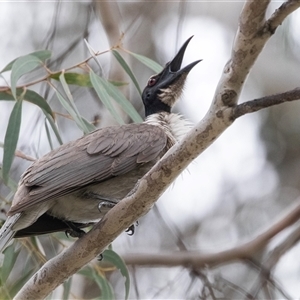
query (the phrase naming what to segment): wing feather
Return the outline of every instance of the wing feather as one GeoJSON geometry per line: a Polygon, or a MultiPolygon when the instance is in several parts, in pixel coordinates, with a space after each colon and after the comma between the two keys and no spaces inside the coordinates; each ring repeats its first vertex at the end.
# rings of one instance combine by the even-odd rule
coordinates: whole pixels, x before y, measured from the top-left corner
{"type": "Polygon", "coordinates": [[[70,142],[52,151],[35,162],[26,170],[21,179],[18,190],[13,201],[13,205],[9,212],[10,215],[22,211],[35,204],[69,194],[77,190],[86,185],[104,181],[115,176],[125,174],[135,168],[138,164],[145,163],[158,159],[165,152],[165,148],[167,144],[167,136],[161,128],[143,123],[141,124],[131,124],[120,126],[113,126],[97,130],[75,141],[70,142]]]}

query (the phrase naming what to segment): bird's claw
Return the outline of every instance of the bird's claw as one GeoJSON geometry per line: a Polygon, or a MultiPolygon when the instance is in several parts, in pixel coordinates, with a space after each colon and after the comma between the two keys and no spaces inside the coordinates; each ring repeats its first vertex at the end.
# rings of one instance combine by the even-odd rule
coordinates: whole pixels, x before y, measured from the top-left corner
{"type": "Polygon", "coordinates": [[[85,233],[86,232],[82,230],[77,228],[76,230],[69,228],[71,229],[67,229],[65,232],[65,233],[68,239],[70,235],[71,237],[75,238],[79,238],[82,237],[85,233]]]}
{"type": "Polygon", "coordinates": [[[137,220],[135,223],[136,224],[133,224],[126,229],[128,230],[124,231],[128,233],[128,235],[132,236],[134,234],[135,230],[135,225],[137,227],[139,224],[137,220]]]}

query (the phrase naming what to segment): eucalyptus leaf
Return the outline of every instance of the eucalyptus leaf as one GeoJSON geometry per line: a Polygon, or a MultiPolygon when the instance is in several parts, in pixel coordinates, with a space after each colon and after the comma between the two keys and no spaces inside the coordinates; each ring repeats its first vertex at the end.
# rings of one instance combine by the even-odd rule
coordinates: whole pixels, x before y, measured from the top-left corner
{"type": "MultiPolygon", "coordinates": [[[[51,57],[52,54],[50,50],[40,50],[27,54],[34,56],[43,62],[44,62],[51,57]]],[[[14,63],[18,58],[16,58],[4,67],[0,73],[2,73],[11,70],[14,63]]]]}
{"type": "Polygon", "coordinates": [[[111,300],[115,299],[113,289],[111,285],[104,276],[103,276],[95,271],[93,273],[93,278],[96,283],[99,287],[101,291],[101,297],[100,295],[99,299],[107,300],[111,300]]]}
{"type": "Polygon", "coordinates": [[[75,113],[77,117],[76,121],[80,122],[80,126],[83,130],[84,133],[88,133],[90,132],[82,118],[76,106],[71,93],[68,85],[65,79],[64,74],[65,73],[61,73],[61,74],[59,77],[59,79],[62,85],[66,95],[67,95],[68,99],[71,104],[72,108],[75,113]]]}
{"type": "Polygon", "coordinates": [[[112,50],[112,52],[115,57],[121,65],[125,71],[129,76],[133,82],[137,89],[141,97],[142,93],[141,90],[135,76],[126,62],[120,54],[120,53],[115,50],[112,50]]]}
{"type": "Polygon", "coordinates": [[[143,122],[143,120],[134,107],[124,95],[120,92],[118,88],[117,88],[109,82],[100,77],[99,76],[99,80],[102,84],[108,93],[121,107],[131,118],[134,122],[138,123],[143,122]]]}
{"type": "Polygon", "coordinates": [[[125,279],[125,299],[127,300],[129,295],[130,283],[130,278],[128,270],[126,265],[124,261],[115,251],[111,250],[105,250],[103,253],[103,261],[109,262],[115,266],[121,273],[125,279]]]}
{"type": "Polygon", "coordinates": [[[90,78],[93,86],[99,98],[115,119],[119,124],[124,124],[124,122],[122,118],[112,104],[110,96],[106,90],[102,82],[101,77],[97,76],[91,69],[90,74],[90,78]]]}
{"type": "MultiPolygon", "coordinates": [[[[55,117],[53,112],[49,105],[44,98],[34,91],[32,90],[27,89],[23,97],[25,101],[27,101],[38,106],[43,110],[44,110],[54,118],[55,117]]],[[[0,92],[0,100],[15,101],[15,99],[12,94],[10,90],[6,90],[8,91],[0,92]]],[[[19,88],[16,91],[17,97],[21,96],[24,90],[25,89],[19,88]]]]}
{"type": "Polygon", "coordinates": [[[5,257],[3,263],[0,274],[2,283],[3,282],[7,282],[6,281],[17,259],[20,252],[21,248],[17,250],[14,249],[14,245],[11,245],[5,249],[4,252],[5,257]]]}
{"type": "MultiPolygon", "coordinates": [[[[5,181],[6,186],[8,186],[12,192],[15,192],[16,191],[18,186],[17,182],[15,182],[12,178],[8,177],[6,183],[5,181]]],[[[4,182],[3,176],[2,169],[0,166],[0,177],[4,182]]]]}
{"type": "Polygon", "coordinates": [[[22,102],[21,100],[17,100],[15,104],[11,113],[9,120],[8,125],[5,136],[4,143],[4,148],[2,173],[3,179],[5,183],[8,183],[9,173],[14,157],[17,144],[19,136],[20,128],[21,124],[22,102]]]}
{"type": "Polygon", "coordinates": [[[33,55],[27,55],[19,58],[13,63],[11,75],[11,89],[13,96],[17,99],[16,91],[16,87],[18,79],[23,75],[33,70],[37,67],[42,65],[43,63],[40,59],[33,55]]]}
{"type": "Polygon", "coordinates": [[[86,134],[90,132],[89,131],[84,124],[82,120],[80,115],[77,115],[77,114],[72,107],[64,97],[57,91],[56,90],[56,94],[60,102],[67,111],[71,116],[75,122],[78,127],[86,134]]]}
{"type": "MultiPolygon", "coordinates": [[[[69,73],[64,73],[65,81],[66,79],[67,84],[70,84],[85,87],[92,87],[89,74],[82,74],[70,72],[71,73],[67,72],[69,73]]],[[[50,75],[52,76],[49,77],[58,81],[61,74],[61,72],[50,75]]]]}
{"type": "Polygon", "coordinates": [[[72,277],[70,278],[63,283],[63,294],[62,299],[64,300],[68,300],[69,298],[72,282],[72,277]]]}
{"type": "Polygon", "coordinates": [[[151,69],[156,73],[160,73],[163,69],[163,67],[159,64],[151,59],[142,55],[138,54],[128,51],[127,52],[133,56],[145,65],[151,69]]]}
{"type": "Polygon", "coordinates": [[[60,145],[64,144],[63,143],[62,139],[60,135],[57,127],[54,121],[46,111],[43,111],[53,131],[60,145]]]}
{"type": "Polygon", "coordinates": [[[13,298],[19,291],[24,285],[32,276],[36,270],[34,266],[33,268],[31,268],[24,273],[22,273],[21,277],[17,280],[14,282],[9,291],[11,297],[13,298]]]}

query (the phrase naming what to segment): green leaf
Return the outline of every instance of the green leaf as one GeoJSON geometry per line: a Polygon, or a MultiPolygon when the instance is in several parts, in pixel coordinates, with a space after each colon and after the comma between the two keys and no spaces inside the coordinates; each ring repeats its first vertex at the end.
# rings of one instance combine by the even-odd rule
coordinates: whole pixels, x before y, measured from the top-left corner
{"type": "Polygon", "coordinates": [[[20,248],[17,250],[14,249],[14,245],[12,245],[8,247],[3,252],[5,256],[1,270],[0,274],[2,283],[3,282],[7,282],[6,281],[15,263],[20,252],[21,248],[20,248]]]}
{"type": "MultiPolygon", "coordinates": [[[[89,74],[83,74],[75,73],[69,72],[71,73],[64,73],[65,81],[66,79],[67,84],[70,84],[85,87],[92,87],[89,74]]],[[[53,80],[54,79],[59,81],[60,80],[59,77],[60,77],[62,73],[60,72],[58,73],[53,74],[50,76],[53,80]]]]}
{"type": "Polygon", "coordinates": [[[9,176],[9,172],[13,161],[16,148],[19,136],[21,121],[22,105],[22,101],[18,100],[15,104],[11,113],[9,120],[8,125],[5,136],[4,144],[3,165],[2,174],[4,182],[7,184],[9,176]]]}
{"type": "Polygon", "coordinates": [[[142,93],[141,90],[137,81],[133,73],[128,65],[121,55],[116,50],[112,50],[112,52],[115,57],[121,65],[125,71],[129,76],[133,82],[137,89],[141,97],[142,93]]]}
{"type": "Polygon", "coordinates": [[[109,82],[115,86],[117,87],[126,86],[128,85],[128,82],[122,82],[118,81],[108,80],[108,82],[109,82]]]}
{"type": "Polygon", "coordinates": [[[97,129],[96,127],[83,117],[81,117],[81,118],[83,122],[87,128],[89,132],[91,132],[97,129]]]}
{"type": "Polygon", "coordinates": [[[9,292],[12,299],[17,293],[32,276],[36,270],[34,266],[33,268],[31,268],[17,280],[14,282],[12,286],[9,290],[9,292]]]}
{"type": "Polygon", "coordinates": [[[99,76],[99,81],[104,87],[108,93],[121,107],[131,118],[134,122],[138,123],[143,122],[143,120],[134,107],[122,93],[114,86],[109,82],[100,77],[99,76]]]}
{"type": "MultiPolygon", "coordinates": [[[[40,50],[27,54],[34,56],[43,62],[44,62],[49,58],[50,58],[52,54],[51,51],[47,50],[40,50]]],[[[0,73],[2,73],[11,70],[14,63],[18,58],[16,58],[3,68],[1,72],[0,73]]]]}
{"type": "Polygon", "coordinates": [[[103,261],[109,262],[115,266],[121,273],[125,279],[125,292],[126,290],[125,299],[127,300],[129,295],[130,283],[130,278],[128,270],[126,265],[122,258],[114,251],[112,250],[105,250],[103,253],[103,261]]]}
{"type": "Polygon", "coordinates": [[[80,129],[81,130],[85,133],[87,133],[89,132],[85,125],[84,127],[83,124],[81,117],[77,115],[73,108],[71,106],[63,96],[57,91],[56,90],[56,94],[60,102],[67,111],[71,116],[72,118],[80,129]]]}
{"type": "MultiPolygon", "coordinates": [[[[90,75],[88,74],[84,74],[68,72],[69,73],[64,73],[65,81],[66,79],[67,84],[70,84],[85,87],[92,87],[92,84],[90,80],[90,75]]],[[[119,87],[128,85],[128,82],[121,82],[119,81],[107,80],[115,86],[119,86],[119,87]]],[[[61,71],[57,73],[53,74],[49,77],[55,80],[59,81],[59,76],[61,75],[61,71]]]]}
{"type": "Polygon", "coordinates": [[[72,283],[72,277],[70,278],[66,281],[63,284],[63,295],[62,299],[67,300],[69,299],[70,291],[72,283]]]}
{"type": "Polygon", "coordinates": [[[85,267],[81,269],[76,273],[91,279],[93,279],[93,278],[94,274],[93,276],[94,269],[93,269],[89,266],[85,266],[85,267]]]}
{"type": "Polygon", "coordinates": [[[113,289],[111,285],[104,276],[103,276],[95,271],[93,273],[93,278],[99,287],[101,291],[101,295],[99,299],[107,300],[114,299],[115,299],[113,289]]]}
{"type": "Polygon", "coordinates": [[[111,285],[107,280],[107,279],[100,274],[97,273],[94,269],[89,266],[87,266],[85,267],[79,271],[77,273],[86,277],[96,282],[99,287],[101,291],[101,297],[97,298],[98,299],[108,300],[111,299],[115,299],[113,289],[111,285]]]}
{"type": "Polygon", "coordinates": [[[124,124],[124,122],[122,118],[113,106],[111,102],[111,100],[110,96],[103,85],[102,82],[101,78],[98,76],[91,70],[90,73],[90,78],[93,86],[98,96],[102,102],[119,124],[124,124]]]}
{"type": "Polygon", "coordinates": [[[51,136],[50,132],[46,119],[45,120],[45,126],[46,134],[48,141],[49,144],[52,151],[54,149],[51,136]]]}
{"type": "MultiPolygon", "coordinates": [[[[18,186],[17,182],[16,182],[12,179],[9,177],[8,177],[6,182],[5,183],[10,189],[10,190],[14,192],[16,191],[18,186]]],[[[1,166],[0,169],[0,178],[4,181],[2,170],[1,166]]]]}
{"type": "MultiPolygon", "coordinates": [[[[26,90],[26,92],[23,99],[34,104],[41,108],[41,109],[45,111],[50,115],[51,115],[54,120],[55,118],[55,116],[52,110],[47,102],[44,98],[34,91],[32,90],[26,90]]],[[[21,93],[21,89],[17,89],[17,95],[18,97],[21,93]]]]}
{"type": "Polygon", "coordinates": [[[57,127],[53,119],[54,118],[51,118],[49,114],[44,111],[44,113],[50,125],[51,126],[54,133],[55,134],[58,141],[61,146],[63,143],[63,142],[60,135],[57,127]]]}
{"type": "Polygon", "coordinates": [[[37,67],[43,64],[43,63],[40,59],[35,56],[31,55],[27,55],[19,58],[13,63],[11,75],[11,89],[13,96],[17,99],[16,91],[16,87],[18,79],[23,75],[31,71],[37,67]]]}
{"type": "Polygon", "coordinates": [[[163,67],[161,65],[149,58],[129,51],[126,51],[133,56],[145,65],[154,71],[154,72],[159,73],[163,70],[163,67]]]}
{"type": "Polygon", "coordinates": [[[71,93],[68,85],[65,79],[64,74],[65,73],[61,73],[61,74],[59,77],[59,79],[68,98],[70,103],[71,103],[72,108],[75,113],[77,117],[76,121],[80,122],[80,126],[85,134],[91,132],[89,131],[81,117],[79,112],[76,106],[71,93]]]}
{"type": "MultiPolygon", "coordinates": [[[[54,118],[54,114],[45,99],[34,91],[32,90],[26,90],[26,92],[23,99],[34,104],[38,106],[42,109],[44,110],[54,118]]],[[[0,92],[0,100],[16,101],[15,100],[15,99],[9,90],[8,91],[0,92]]],[[[18,97],[21,95],[24,90],[22,88],[18,88],[16,91],[16,93],[18,97]]]]}

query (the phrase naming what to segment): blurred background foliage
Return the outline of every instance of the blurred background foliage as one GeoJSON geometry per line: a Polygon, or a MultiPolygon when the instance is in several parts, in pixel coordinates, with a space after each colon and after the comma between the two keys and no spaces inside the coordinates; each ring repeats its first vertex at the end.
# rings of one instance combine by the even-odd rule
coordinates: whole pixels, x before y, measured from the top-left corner
{"type": "MultiPolygon", "coordinates": [[[[52,56],[45,65],[54,73],[78,64],[90,56],[84,38],[95,51],[106,52],[96,57],[99,64],[92,59],[88,64],[97,74],[119,85],[118,90],[129,99],[139,114],[144,117],[143,107],[138,89],[115,55],[108,51],[111,47],[122,44],[125,51],[119,52],[134,74],[142,90],[153,70],[131,55],[129,51],[148,57],[162,65],[171,59],[182,43],[191,35],[195,36],[188,49],[183,64],[202,58],[203,62],[190,74],[183,98],[175,110],[194,122],[200,121],[208,109],[222,70],[229,57],[243,2],[237,1],[198,2],[136,1],[111,2],[93,1],[69,2],[61,1],[47,2],[0,2],[0,18],[1,54],[0,70],[17,57],[42,49],[51,50],[52,56]]],[[[197,250],[201,252],[213,252],[229,248],[255,236],[299,197],[300,184],[299,179],[300,165],[299,102],[285,104],[244,117],[237,121],[178,178],[174,184],[161,198],[153,210],[139,221],[140,225],[133,236],[121,235],[113,244],[113,249],[126,259],[126,253],[142,253],[146,254],[187,250],[197,250]]],[[[254,265],[237,262],[212,269],[202,270],[191,270],[183,267],[171,268],[128,266],[131,282],[129,299],[213,299],[219,297],[230,299],[241,299],[254,285],[260,272],[254,265]]],[[[286,20],[269,42],[250,73],[240,100],[243,101],[292,89],[299,85],[300,54],[299,47],[300,13],[296,12],[286,20]]],[[[71,242],[63,233],[22,240],[14,244],[15,248],[8,248],[10,257],[3,266],[9,270],[14,266],[14,271],[6,278],[1,275],[2,290],[7,292],[3,298],[9,298],[42,263],[59,252],[71,242]]],[[[87,269],[74,276],[52,294],[51,299],[87,299],[100,297],[100,286],[103,298],[108,297],[102,278],[107,277],[115,298],[125,298],[124,277],[112,267],[93,262],[87,269]]],[[[60,145],[54,133],[45,126],[45,116],[39,108],[29,103],[23,103],[22,121],[17,149],[28,156],[37,158],[60,145]]],[[[116,124],[115,118],[99,100],[96,90],[85,86],[68,85],[77,109],[83,117],[97,127],[116,124]]],[[[281,284],[272,288],[273,297],[282,299],[284,290],[292,299],[299,296],[300,263],[297,245],[280,259],[273,272],[273,278],[281,284]]],[[[32,86],[34,90],[44,98],[55,113],[58,130],[62,141],[66,142],[81,137],[82,131],[70,118],[53,88],[43,83],[32,86]]],[[[14,101],[0,101],[0,145],[3,145],[9,117],[14,105],[14,101]]],[[[5,213],[13,196],[13,191],[0,180],[1,219],[5,220],[5,213]]],[[[21,174],[31,162],[16,156],[9,175],[17,183],[21,174]]],[[[45,76],[45,72],[41,68],[21,78],[20,85],[45,76]]],[[[112,104],[125,123],[132,121],[116,102],[112,104]]],[[[3,73],[0,82],[5,87],[10,80],[9,74],[3,73]]],[[[257,254],[256,260],[263,263],[268,251],[257,254]]],[[[270,6],[269,15],[281,3],[274,0],[270,6]]],[[[284,233],[273,241],[274,246],[284,238],[284,233]]],[[[52,80],[52,84],[58,87],[60,82],[52,80]]],[[[0,147],[0,158],[4,154],[0,147]]]]}

